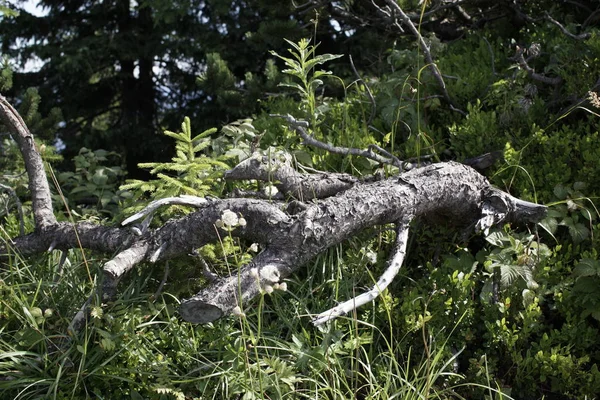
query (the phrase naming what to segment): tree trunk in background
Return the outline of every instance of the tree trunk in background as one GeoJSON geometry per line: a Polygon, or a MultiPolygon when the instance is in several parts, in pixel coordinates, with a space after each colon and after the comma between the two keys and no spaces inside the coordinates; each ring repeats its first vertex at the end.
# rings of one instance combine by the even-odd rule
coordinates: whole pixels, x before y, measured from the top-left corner
{"type": "Polygon", "coordinates": [[[155,90],[153,76],[153,63],[154,55],[151,47],[146,42],[146,38],[151,38],[153,29],[152,10],[148,7],[142,7],[138,9],[138,15],[134,17],[131,13],[129,0],[123,0],[120,4],[119,30],[122,40],[129,41],[131,53],[123,52],[119,61],[121,68],[119,73],[121,77],[121,115],[117,128],[120,132],[120,142],[125,149],[128,177],[136,179],[146,179],[150,177],[147,172],[138,168],[139,163],[162,159],[158,154],[163,146],[159,145],[156,107],[155,90]],[[151,154],[149,155],[146,146],[141,146],[142,142],[146,144],[153,143],[151,154]]]}

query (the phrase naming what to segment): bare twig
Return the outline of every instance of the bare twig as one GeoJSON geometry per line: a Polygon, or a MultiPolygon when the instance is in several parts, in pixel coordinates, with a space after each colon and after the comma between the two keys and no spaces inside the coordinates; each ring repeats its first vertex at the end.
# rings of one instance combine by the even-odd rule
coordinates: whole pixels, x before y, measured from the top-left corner
{"type": "Polygon", "coordinates": [[[394,11],[394,14],[398,16],[401,22],[407,26],[411,32],[416,38],[420,48],[424,55],[428,68],[441,89],[445,99],[451,107],[452,110],[463,113],[462,111],[456,108],[446,88],[445,83],[437,66],[434,61],[429,48],[419,31],[411,20],[398,4],[395,0],[385,0],[390,9],[394,11]]]}
{"type": "Polygon", "coordinates": [[[576,40],[583,40],[587,39],[592,36],[591,35],[590,33],[585,33],[577,35],[573,34],[566,29],[561,23],[556,20],[552,18],[548,12],[545,12],[545,19],[557,26],[565,35],[576,40]]]}
{"type": "Polygon", "coordinates": [[[152,202],[141,211],[128,218],[121,223],[124,226],[144,217],[151,216],[159,208],[165,205],[184,205],[199,208],[206,206],[208,203],[208,199],[195,196],[183,195],[177,197],[170,197],[157,200],[152,202]]]}
{"type": "Polygon", "coordinates": [[[453,8],[452,10],[459,16],[464,19],[467,23],[471,23],[473,20],[472,16],[468,14],[464,8],[457,3],[455,3],[453,8]]]}
{"type": "Polygon", "coordinates": [[[600,13],[600,8],[598,9],[596,9],[593,13],[592,11],[587,19],[583,22],[582,27],[582,28],[586,28],[588,25],[594,21],[597,21],[598,14],[600,13]]]}
{"type": "Polygon", "coordinates": [[[530,67],[524,57],[524,49],[518,46],[517,47],[516,54],[514,58],[522,69],[525,70],[532,79],[545,83],[553,85],[557,85],[562,82],[562,78],[558,77],[548,77],[542,74],[536,73],[534,69],[530,67]]]}
{"type": "Polygon", "coordinates": [[[378,145],[371,145],[368,150],[362,150],[354,148],[350,148],[334,146],[320,141],[311,136],[306,130],[308,127],[308,122],[299,120],[297,120],[289,114],[287,115],[272,114],[269,116],[276,117],[285,119],[288,123],[301,137],[304,141],[305,144],[324,149],[331,153],[346,155],[352,155],[364,157],[376,161],[380,163],[393,165],[403,170],[403,164],[401,160],[384,150],[388,157],[385,157],[372,151],[373,148],[380,150],[382,150],[378,145]]]}
{"type": "Polygon", "coordinates": [[[313,321],[313,325],[320,325],[336,318],[358,308],[359,307],[372,301],[380,295],[389,285],[398,273],[403,263],[406,252],[410,220],[410,216],[398,224],[396,243],[393,256],[388,267],[378,280],[372,289],[331,309],[317,315],[313,321]]]}
{"type": "Polygon", "coordinates": [[[96,295],[95,293],[90,295],[86,301],[82,305],[79,309],[75,316],[71,321],[67,329],[71,333],[79,332],[83,327],[87,319],[89,311],[89,306],[96,295]]]}
{"type": "Polygon", "coordinates": [[[166,283],[169,273],[169,261],[167,260],[165,264],[165,268],[163,278],[154,294],[153,294],[151,299],[156,300],[162,291],[163,288],[166,283]]]}
{"type": "Polygon", "coordinates": [[[493,49],[491,45],[485,36],[482,36],[482,38],[486,44],[488,48],[488,50],[490,54],[491,61],[492,77],[496,76],[495,63],[495,58],[493,49]]]}
{"type": "Polygon", "coordinates": [[[460,9],[459,12],[462,10],[463,13],[464,11],[460,5],[465,1],[453,1],[446,4],[441,3],[436,7],[434,7],[428,11],[423,13],[413,14],[408,15],[411,20],[415,21],[419,21],[423,19],[433,15],[441,11],[449,9],[453,9],[455,10],[460,9]]]}
{"type": "Polygon", "coordinates": [[[198,255],[197,256],[202,267],[202,273],[206,280],[210,282],[215,282],[219,277],[218,275],[211,271],[211,270],[208,264],[204,259],[204,258],[198,255]]]}
{"type": "MultiPolygon", "coordinates": [[[[328,197],[346,190],[359,182],[359,179],[349,174],[325,172],[318,172],[311,174],[303,174],[297,171],[292,165],[292,156],[285,152],[264,152],[258,151],[224,174],[226,180],[235,180],[256,179],[270,184],[256,197],[271,200],[282,200],[291,198],[303,201],[328,197]],[[273,186],[278,190],[274,194],[273,186]]],[[[248,195],[248,191],[237,191],[236,195],[248,195]]]]}
{"type": "Polygon", "coordinates": [[[56,274],[54,279],[54,283],[57,283],[61,279],[63,271],[63,269],[68,257],[68,250],[62,250],[61,252],[61,256],[58,264],[56,274]]]}

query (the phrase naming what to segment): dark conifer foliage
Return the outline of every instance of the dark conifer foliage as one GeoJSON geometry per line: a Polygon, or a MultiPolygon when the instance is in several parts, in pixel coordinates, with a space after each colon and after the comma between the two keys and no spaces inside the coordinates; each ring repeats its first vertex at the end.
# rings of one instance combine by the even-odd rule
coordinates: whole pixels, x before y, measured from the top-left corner
{"type": "Polygon", "coordinates": [[[28,87],[37,87],[43,100],[41,107],[61,108],[65,119],[57,135],[66,144],[65,155],[67,160],[82,147],[114,150],[124,154],[129,173],[138,176],[137,163],[168,158],[170,146],[162,141],[162,129],[180,121],[184,115],[189,115],[198,127],[207,127],[228,121],[247,113],[254,107],[259,91],[242,102],[242,96],[250,84],[258,84],[257,80],[248,83],[248,73],[262,73],[269,50],[284,48],[283,37],[294,39],[311,31],[302,31],[301,24],[293,15],[295,10],[291,3],[260,1],[169,1],[161,0],[63,1],[45,0],[38,3],[46,15],[35,16],[21,9],[18,17],[3,19],[0,23],[3,54],[18,62],[20,71],[15,74],[12,96],[19,98],[28,87]],[[214,101],[218,91],[198,85],[196,78],[206,70],[211,54],[219,54],[223,62],[219,67],[232,73],[230,82],[212,82],[213,86],[224,85],[232,92],[226,101],[214,101]],[[32,58],[42,65],[38,70],[25,67],[32,58]]]}

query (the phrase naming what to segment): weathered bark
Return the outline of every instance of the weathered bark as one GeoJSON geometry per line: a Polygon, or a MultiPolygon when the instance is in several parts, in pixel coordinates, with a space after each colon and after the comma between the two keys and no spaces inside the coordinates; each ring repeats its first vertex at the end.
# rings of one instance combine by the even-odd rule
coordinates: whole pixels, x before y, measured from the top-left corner
{"type": "Polygon", "coordinates": [[[192,298],[182,302],[181,313],[185,320],[196,322],[209,322],[217,316],[228,314],[236,307],[257,295],[267,285],[276,284],[319,253],[368,227],[402,221],[409,221],[418,215],[433,221],[442,219],[456,226],[478,225],[479,229],[484,230],[501,221],[537,221],[545,212],[545,207],[519,200],[492,187],[486,179],[470,167],[450,161],[413,170],[400,176],[373,183],[360,183],[343,192],[310,205],[298,215],[286,216],[276,226],[258,227],[269,231],[265,250],[237,274],[212,283],[192,298]]]}
{"type": "Polygon", "coordinates": [[[46,177],[43,162],[37,151],[35,142],[32,135],[19,114],[8,102],[1,94],[0,97],[0,119],[9,130],[11,135],[17,143],[23,156],[27,173],[29,177],[29,189],[31,193],[36,229],[41,230],[57,222],[53,212],[48,181],[46,177]]]}
{"type": "MultiPolygon", "coordinates": [[[[57,223],[53,216],[46,215],[52,204],[34,202],[34,209],[40,207],[47,212],[36,219],[36,232],[13,239],[10,248],[0,248],[0,256],[14,249],[23,254],[39,253],[53,249],[86,248],[116,255],[103,265],[104,281],[100,292],[107,297],[112,297],[122,276],[143,261],[155,262],[189,254],[205,244],[218,241],[221,227],[217,222],[229,211],[244,217],[245,224],[231,228],[230,234],[260,244],[265,249],[235,274],[212,282],[195,296],[182,302],[180,312],[185,321],[208,322],[231,313],[239,312],[245,303],[260,293],[281,285],[282,280],[318,254],[369,227],[392,223],[398,224],[398,243],[388,270],[371,291],[318,316],[316,323],[321,323],[347,312],[353,304],[359,305],[372,300],[389,284],[402,264],[409,224],[417,216],[433,222],[443,220],[453,225],[485,230],[502,221],[537,221],[545,214],[546,207],[519,200],[491,186],[485,178],[469,166],[453,162],[428,165],[381,181],[365,182],[344,174],[300,174],[291,167],[289,158],[256,155],[227,173],[227,179],[256,179],[270,181],[275,177],[283,194],[301,205],[292,212],[284,201],[239,198],[221,199],[201,199],[188,196],[159,200],[149,205],[146,210],[124,221],[124,225],[145,217],[140,227],[107,227],[84,223],[57,223]],[[182,218],[169,221],[160,228],[148,229],[148,222],[156,208],[168,204],[184,204],[196,207],[196,211],[182,218]]],[[[31,140],[22,120],[8,117],[16,112],[3,106],[2,117],[17,141],[31,140]]],[[[31,185],[44,198],[46,176],[41,171],[28,169],[31,185]]],[[[23,157],[42,166],[39,155],[33,146],[22,146],[23,157]]]]}

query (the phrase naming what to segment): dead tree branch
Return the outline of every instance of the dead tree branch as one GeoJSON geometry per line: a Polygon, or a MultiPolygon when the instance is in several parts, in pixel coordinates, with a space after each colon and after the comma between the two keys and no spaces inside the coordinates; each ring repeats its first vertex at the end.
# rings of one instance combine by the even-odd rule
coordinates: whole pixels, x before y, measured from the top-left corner
{"type": "Polygon", "coordinates": [[[36,148],[35,142],[25,123],[19,114],[9,102],[0,93],[0,119],[9,130],[13,138],[17,144],[24,159],[26,169],[29,179],[29,188],[32,198],[34,217],[36,228],[41,230],[56,223],[57,222],[53,212],[49,186],[42,159],[36,148]]]}
{"type": "Polygon", "coordinates": [[[419,46],[424,55],[427,66],[440,88],[445,99],[453,111],[457,111],[466,116],[466,113],[456,108],[446,88],[446,86],[442,76],[431,54],[429,47],[412,21],[395,0],[385,0],[385,2],[392,11],[394,17],[398,17],[401,23],[405,24],[416,38],[419,46]]]}
{"type": "Polygon", "coordinates": [[[577,35],[573,34],[566,29],[561,23],[556,20],[552,18],[548,12],[545,12],[544,16],[546,20],[547,20],[558,27],[561,31],[564,34],[569,37],[576,40],[585,40],[591,37],[591,33],[584,33],[577,35]]]}
{"type": "Polygon", "coordinates": [[[562,82],[562,78],[558,77],[548,77],[540,73],[536,73],[534,69],[528,65],[527,61],[524,57],[524,53],[525,49],[517,46],[516,53],[514,57],[518,64],[521,69],[525,70],[532,79],[548,84],[553,85],[558,85],[562,82]]]}
{"type": "Polygon", "coordinates": [[[403,162],[380,147],[376,145],[371,145],[368,150],[363,150],[352,148],[334,146],[320,141],[316,139],[307,132],[308,122],[306,121],[297,120],[289,114],[287,115],[271,114],[271,116],[285,119],[288,123],[300,136],[303,140],[305,144],[320,148],[332,153],[344,155],[351,155],[363,157],[376,161],[380,163],[393,165],[403,170],[403,162]],[[383,156],[372,151],[373,148],[385,154],[383,156]]]}
{"type": "Polygon", "coordinates": [[[378,280],[373,288],[367,292],[360,295],[318,315],[312,322],[316,325],[320,325],[347,313],[376,299],[389,285],[398,273],[403,263],[407,248],[410,219],[406,218],[407,219],[398,223],[396,243],[393,256],[388,267],[382,276],[378,280]]]}
{"type": "MultiPolygon", "coordinates": [[[[228,314],[240,314],[244,306],[257,295],[286,287],[284,279],[320,253],[370,227],[398,223],[397,245],[389,267],[371,291],[317,316],[316,323],[323,323],[372,300],[391,282],[403,263],[409,222],[416,217],[434,224],[442,221],[459,227],[475,227],[481,231],[503,221],[535,222],[545,214],[546,207],[522,201],[492,187],[484,177],[468,166],[452,162],[428,165],[384,180],[364,182],[343,174],[300,174],[292,168],[288,160],[256,155],[225,174],[228,179],[275,179],[286,198],[312,199],[294,212],[288,211],[289,205],[282,201],[238,198],[223,199],[182,197],[158,200],[124,222],[130,223],[143,218],[142,229],[100,226],[85,222],[75,224],[58,222],[46,214],[51,211],[48,186],[37,187],[34,202],[36,229],[32,233],[14,238],[8,247],[0,247],[0,258],[13,250],[25,255],[46,252],[49,248],[64,249],[79,247],[115,255],[103,265],[103,284],[79,310],[71,326],[76,330],[85,319],[86,310],[95,296],[105,302],[116,294],[118,282],[126,273],[141,263],[166,261],[179,256],[188,256],[205,244],[218,242],[221,234],[226,233],[260,245],[263,251],[232,275],[221,277],[211,274],[211,281],[193,297],[182,301],[180,311],[182,317],[189,322],[209,322],[228,314]],[[149,220],[158,207],[177,203],[193,206],[196,210],[182,218],[171,220],[157,228],[150,228],[149,220]],[[225,215],[243,216],[244,224],[225,226],[225,215]]],[[[0,113],[16,140],[34,142],[15,110],[3,103],[0,113]]],[[[22,145],[21,149],[28,162],[42,162],[33,145],[22,145]]],[[[342,149],[345,154],[354,154],[376,159],[399,162],[368,151],[342,149]]],[[[301,122],[289,117],[288,122],[297,122],[296,130],[308,144],[321,143],[310,138],[301,122]]],[[[31,181],[47,180],[42,170],[31,167],[28,171],[31,181]]]]}

